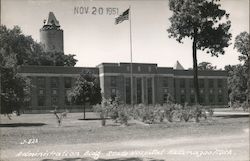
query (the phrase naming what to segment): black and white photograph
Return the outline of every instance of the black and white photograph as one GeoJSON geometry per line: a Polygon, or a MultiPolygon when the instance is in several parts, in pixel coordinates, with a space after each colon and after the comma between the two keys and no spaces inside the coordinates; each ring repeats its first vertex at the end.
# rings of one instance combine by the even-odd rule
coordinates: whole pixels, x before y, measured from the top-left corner
{"type": "Polygon", "coordinates": [[[0,161],[250,161],[250,156],[250,51],[249,18],[250,0],[245,0],[0,0],[0,139],[0,161]]]}

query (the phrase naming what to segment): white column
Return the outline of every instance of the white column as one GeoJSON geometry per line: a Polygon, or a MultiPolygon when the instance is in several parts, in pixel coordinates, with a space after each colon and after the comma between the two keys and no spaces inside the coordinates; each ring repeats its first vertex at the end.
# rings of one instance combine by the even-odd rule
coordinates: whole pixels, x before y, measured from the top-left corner
{"type": "Polygon", "coordinates": [[[142,98],[142,103],[145,104],[144,91],[144,77],[141,77],[142,84],[141,82],[142,90],[142,94],[141,92],[142,98]]]}
{"type": "Polygon", "coordinates": [[[153,96],[152,100],[153,106],[155,103],[155,88],[154,83],[155,85],[154,81],[154,77],[152,77],[152,98],[153,96]]]}

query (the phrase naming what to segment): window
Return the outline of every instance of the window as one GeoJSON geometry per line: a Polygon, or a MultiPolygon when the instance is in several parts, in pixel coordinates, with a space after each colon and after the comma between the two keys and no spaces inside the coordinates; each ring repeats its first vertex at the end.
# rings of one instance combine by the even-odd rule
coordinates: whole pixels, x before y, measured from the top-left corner
{"type": "Polygon", "coordinates": [[[218,102],[221,103],[223,102],[223,97],[220,93],[220,95],[218,95],[218,102]]]}
{"type": "Polygon", "coordinates": [[[195,97],[192,93],[192,95],[190,95],[190,101],[191,103],[195,103],[195,97]]]}
{"type": "Polygon", "coordinates": [[[52,77],[51,80],[51,88],[58,88],[59,80],[57,77],[52,77]]]}
{"type": "Polygon", "coordinates": [[[138,66],[138,72],[141,72],[141,66],[138,66]]]}
{"type": "Polygon", "coordinates": [[[153,92],[152,94],[152,78],[148,78],[147,80],[147,84],[148,88],[147,87],[148,99],[148,104],[152,104],[153,103],[152,96],[153,92]]]}
{"type": "Polygon", "coordinates": [[[65,96],[65,105],[70,105],[70,101],[69,101],[67,96],[65,96]]]}
{"type": "Polygon", "coordinates": [[[115,88],[111,88],[111,99],[114,100],[116,96],[117,92],[115,88]]]}
{"type": "Polygon", "coordinates": [[[116,89],[114,88],[111,89],[111,94],[115,94],[114,95],[116,94],[116,89]]]}
{"type": "Polygon", "coordinates": [[[163,88],[163,92],[165,93],[169,93],[168,90],[168,88],[163,88]]]}
{"type": "Polygon", "coordinates": [[[58,90],[56,89],[52,89],[52,95],[57,95],[58,94],[58,90]]]}
{"type": "Polygon", "coordinates": [[[209,88],[214,88],[214,80],[213,79],[209,79],[208,84],[209,82],[209,88]]]}
{"type": "Polygon", "coordinates": [[[193,94],[194,94],[194,89],[191,89],[190,93],[193,94]]]}
{"type": "Polygon", "coordinates": [[[45,78],[43,77],[38,77],[37,80],[37,84],[38,88],[45,88],[45,78]]]}
{"type": "Polygon", "coordinates": [[[58,105],[58,98],[56,97],[52,97],[51,100],[51,104],[54,105],[58,105]]]}
{"type": "Polygon", "coordinates": [[[211,88],[209,91],[209,94],[213,94],[213,90],[211,88]]]}
{"type": "Polygon", "coordinates": [[[162,86],[164,87],[168,87],[168,78],[163,78],[162,86]]]}
{"type": "Polygon", "coordinates": [[[209,97],[209,103],[213,103],[214,101],[214,95],[210,94],[209,97]]]}
{"type": "Polygon", "coordinates": [[[71,79],[70,77],[65,77],[64,80],[64,87],[67,88],[71,88],[71,82],[72,84],[71,79]]]}
{"type": "Polygon", "coordinates": [[[201,103],[205,103],[205,98],[203,94],[201,95],[200,96],[200,101],[201,103]]]}
{"type": "Polygon", "coordinates": [[[204,90],[202,89],[200,89],[200,93],[203,94],[204,92],[204,90]]]}
{"type": "Polygon", "coordinates": [[[204,88],[204,79],[200,79],[198,80],[199,82],[199,86],[200,88],[204,88]]]}
{"type": "Polygon", "coordinates": [[[38,99],[38,106],[44,106],[45,104],[45,97],[43,96],[39,96],[38,99]]]}
{"type": "Polygon", "coordinates": [[[44,95],[44,89],[39,89],[39,93],[37,94],[41,95],[44,95]]]}
{"type": "Polygon", "coordinates": [[[185,95],[181,95],[180,98],[181,103],[185,103],[185,95]]]}
{"type": "Polygon", "coordinates": [[[126,66],[126,69],[129,73],[130,69],[130,66],[126,66]]]}
{"type": "Polygon", "coordinates": [[[142,79],[141,78],[137,78],[137,104],[143,103],[142,102],[142,79]]]}
{"type": "Polygon", "coordinates": [[[153,71],[152,70],[151,66],[149,66],[148,69],[149,72],[153,71]]]}
{"type": "Polygon", "coordinates": [[[185,94],[185,89],[181,89],[181,94],[185,94]]]}
{"type": "Polygon", "coordinates": [[[115,76],[112,76],[111,79],[111,87],[116,87],[117,81],[115,76]]]}
{"type": "Polygon", "coordinates": [[[185,88],[185,79],[180,79],[180,88],[185,88]]]}
{"type": "Polygon", "coordinates": [[[219,94],[222,94],[222,90],[220,88],[218,91],[219,94]]]}
{"type": "Polygon", "coordinates": [[[71,90],[70,89],[66,89],[65,92],[65,105],[70,105],[70,100],[69,102],[68,96],[71,90]]]}
{"type": "Polygon", "coordinates": [[[125,79],[126,93],[126,102],[127,104],[131,104],[131,78],[127,78],[125,79]]]}
{"type": "Polygon", "coordinates": [[[218,79],[218,88],[222,88],[223,86],[223,80],[222,79],[218,79]]]}
{"type": "Polygon", "coordinates": [[[164,93],[163,96],[163,101],[165,104],[168,100],[168,94],[164,93]]]}
{"type": "Polygon", "coordinates": [[[189,84],[190,88],[194,88],[194,83],[193,79],[189,79],[189,84]]]}

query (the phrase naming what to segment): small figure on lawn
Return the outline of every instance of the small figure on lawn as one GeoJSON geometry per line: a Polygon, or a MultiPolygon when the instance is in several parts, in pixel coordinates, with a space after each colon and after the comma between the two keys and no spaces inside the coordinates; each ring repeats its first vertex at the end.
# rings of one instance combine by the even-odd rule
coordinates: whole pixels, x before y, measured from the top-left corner
{"type": "Polygon", "coordinates": [[[59,117],[57,110],[57,108],[59,107],[55,106],[54,105],[55,109],[53,112],[57,119],[58,125],[59,126],[61,126],[62,118],[63,118],[62,115],[62,113],[59,117]]]}

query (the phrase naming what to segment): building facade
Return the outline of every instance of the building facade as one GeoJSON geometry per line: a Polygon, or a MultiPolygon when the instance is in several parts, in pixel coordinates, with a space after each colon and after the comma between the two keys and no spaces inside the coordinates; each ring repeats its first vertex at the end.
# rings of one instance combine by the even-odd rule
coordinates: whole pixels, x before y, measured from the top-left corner
{"type": "MultiPolygon", "coordinates": [[[[161,104],[166,103],[169,95],[173,98],[175,103],[183,104],[186,103],[192,104],[195,103],[194,87],[193,78],[193,70],[174,69],[169,67],[158,67],[157,64],[133,63],[133,104],[141,104],[139,103],[147,104],[161,104]]],[[[107,98],[115,96],[119,96],[124,103],[131,104],[131,78],[130,63],[103,63],[98,66],[99,70],[99,74],[100,84],[102,91],[107,98]]],[[[200,98],[201,104],[206,105],[226,105],[228,101],[227,86],[227,73],[224,71],[199,71],[199,76],[200,98]]]]}
{"type": "MultiPolygon", "coordinates": [[[[131,78],[130,63],[103,63],[95,67],[91,68],[79,67],[68,67],[46,66],[25,66],[21,67],[19,72],[23,75],[29,77],[32,82],[30,109],[35,110],[52,110],[54,105],[64,109],[68,109],[72,110],[82,108],[71,104],[67,101],[67,94],[73,86],[76,79],[82,71],[86,71],[87,70],[94,74],[99,80],[102,93],[105,98],[112,98],[118,96],[123,103],[127,104],[131,104],[132,97],[131,96],[131,78]]],[[[195,101],[193,78],[193,70],[174,69],[169,67],[158,67],[157,64],[133,63],[133,104],[140,104],[153,105],[166,103],[168,96],[172,97],[175,103],[182,104],[187,103],[192,105],[195,101]]],[[[220,106],[225,106],[228,104],[227,83],[227,75],[226,71],[199,71],[199,77],[200,96],[201,104],[205,105],[220,106]]]]}
{"type": "Polygon", "coordinates": [[[67,98],[67,95],[73,86],[75,81],[82,71],[89,71],[98,78],[99,72],[97,68],[93,68],[71,67],[49,66],[22,66],[19,70],[20,74],[27,77],[31,80],[31,99],[29,105],[29,110],[35,111],[47,111],[54,110],[56,105],[60,109],[77,110],[83,107],[76,105],[70,103],[67,98]]]}

